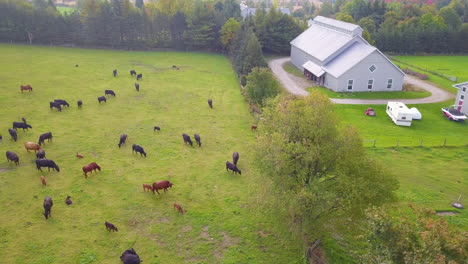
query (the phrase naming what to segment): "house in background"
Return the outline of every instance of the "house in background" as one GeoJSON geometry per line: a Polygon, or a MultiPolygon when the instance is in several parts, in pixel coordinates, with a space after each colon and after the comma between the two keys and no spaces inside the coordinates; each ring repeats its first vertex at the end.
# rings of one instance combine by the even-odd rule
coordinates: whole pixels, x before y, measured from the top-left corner
{"type": "Polygon", "coordinates": [[[360,26],[320,16],[318,16],[312,21],[310,21],[310,27],[300,35],[290,42],[291,46],[291,62],[304,73],[305,76],[323,86],[336,92],[390,91],[401,91],[403,86],[403,81],[405,74],[395,65],[381,52],[375,47],[369,44],[362,36],[363,29],[360,26]]]}
{"type": "Polygon", "coordinates": [[[467,95],[468,86],[468,82],[463,82],[465,83],[461,83],[453,85],[453,87],[457,88],[458,90],[455,101],[455,105],[454,103],[456,109],[466,115],[468,115],[468,104],[464,104],[464,100],[467,95]]]}
{"type": "MultiPolygon", "coordinates": [[[[241,2],[240,5],[241,15],[243,19],[246,19],[248,17],[254,17],[257,10],[257,8],[253,8],[248,6],[243,2],[241,2]]],[[[291,15],[291,12],[289,8],[282,8],[284,7],[278,8],[278,10],[281,14],[291,15]]],[[[270,9],[268,8],[263,9],[268,13],[270,9]]]]}

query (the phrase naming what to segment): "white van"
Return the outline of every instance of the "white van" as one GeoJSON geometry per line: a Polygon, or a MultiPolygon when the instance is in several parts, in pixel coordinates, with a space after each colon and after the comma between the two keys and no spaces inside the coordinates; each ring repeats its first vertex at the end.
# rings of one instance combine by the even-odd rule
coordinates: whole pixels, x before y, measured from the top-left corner
{"type": "Polygon", "coordinates": [[[405,126],[411,126],[411,123],[413,119],[418,120],[422,118],[422,116],[420,112],[415,108],[408,109],[408,108],[404,103],[398,102],[388,102],[387,105],[386,112],[387,114],[392,120],[396,125],[405,126]]]}

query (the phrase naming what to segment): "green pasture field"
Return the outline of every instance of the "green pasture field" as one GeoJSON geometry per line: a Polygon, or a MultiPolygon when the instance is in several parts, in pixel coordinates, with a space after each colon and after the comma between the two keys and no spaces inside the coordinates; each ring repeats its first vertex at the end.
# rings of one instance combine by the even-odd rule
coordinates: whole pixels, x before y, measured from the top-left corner
{"type": "Polygon", "coordinates": [[[236,77],[227,58],[220,55],[197,53],[155,52],[135,52],[2,45],[0,49],[0,105],[0,129],[3,139],[0,143],[0,152],[13,151],[20,156],[20,165],[16,166],[4,157],[0,161],[0,263],[22,264],[81,263],[120,263],[119,256],[124,250],[133,247],[146,264],[159,263],[302,263],[302,241],[295,238],[286,225],[269,212],[261,210],[259,195],[268,180],[256,171],[252,162],[254,134],[248,129],[254,121],[241,95],[236,77]],[[43,145],[48,158],[53,159],[60,167],[60,172],[36,171],[34,152],[28,153],[22,145],[27,141],[37,141],[40,133],[53,132],[53,142],[43,145]],[[159,196],[143,192],[142,184],[166,179],[174,183],[173,188],[159,196]],[[18,143],[11,140],[7,131],[13,121],[20,121],[23,116],[33,128],[25,132],[18,130],[18,143]],[[234,150],[240,153],[239,167],[243,175],[234,175],[225,171],[225,162],[231,159],[234,150]],[[184,145],[181,134],[185,132],[189,134],[199,133],[203,144],[201,148],[184,145]],[[49,102],[58,98],[67,100],[71,107],[59,112],[49,109],[49,102]],[[95,161],[102,167],[102,171],[83,177],[82,166],[95,161]],[[43,215],[43,201],[46,196],[53,197],[52,217],[46,221],[43,215]],[[114,90],[117,96],[100,105],[96,97],[104,95],[105,88],[114,90]],[[138,93],[134,87],[135,79],[128,74],[131,69],[143,74],[138,93]],[[142,145],[148,154],[146,158],[131,152],[131,144],[142,145]],[[105,220],[115,224],[120,231],[108,233],[104,226],[105,220]],[[128,134],[127,143],[119,149],[117,144],[121,133],[128,134]],[[20,84],[32,84],[33,92],[20,93],[20,84]],[[187,211],[180,216],[173,207],[175,201],[187,211]],[[70,207],[63,202],[68,194],[72,197],[73,203],[70,207]],[[48,186],[43,187],[39,179],[42,174],[46,177],[48,186]],[[213,98],[214,110],[208,107],[207,98],[213,98]],[[75,102],[83,99],[83,109],[78,109],[75,102]],[[155,125],[161,126],[161,132],[152,132],[155,125]],[[118,69],[118,77],[112,77],[112,69],[118,69]],[[77,152],[84,155],[83,159],[75,158],[77,152]],[[179,66],[180,70],[171,69],[173,64],[179,66]]]}
{"type": "Polygon", "coordinates": [[[63,6],[56,6],[57,10],[61,13],[64,14],[66,12],[70,13],[71,12],[75,9],[73,7],[63,6]]]}

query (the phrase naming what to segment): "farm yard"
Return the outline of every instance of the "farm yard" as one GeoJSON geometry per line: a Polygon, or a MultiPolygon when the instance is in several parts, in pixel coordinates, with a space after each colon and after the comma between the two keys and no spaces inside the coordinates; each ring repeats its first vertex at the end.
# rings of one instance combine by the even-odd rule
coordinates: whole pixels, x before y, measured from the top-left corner
{"type": "Polygon", "coordinates": [[[0,217],[0,263],[120,263],[119,257],[124,250],[133,247],[145,263],[272,263],[300,263],[302,258],[302,243],[293,238],[286,225],[267,212],[260,210],[258,194],[269,180],[256,171],[250,154],[254,136],[249,127],[255,123],[240,93],[235,75],[225,56],[197,53],[156,53],[2,45],[0,47],[0,102],[2,109],[0,116],[1,152],[12,151],[18,154],[21,163],[17,166],[3,158],[0,162],[0,201],[3,213],[0,217]],[[42,145],[47,158],[55,161],[60,168],[60,172],[36,169],[34,152],[27,152],[22,143],[29,141],[37,142],[39,135],[49,131],[53,132],[53,140],[42,145]],[[18,130],[18,142],[11,140],[7,131],[13,121],[20,121],[23,116],[33,128],[26,131],[18,130]],[[166,180],[175,184],[165,192],[160,190],[160,195],[143,191],[142,184],[166,180]],[[240,176],[225,171],[225,162],[231,159],[233,151],[241,153],[238,165],[242,172],[240,176]],[[182,139],[182,133],[201,135],[202,147],[185,145],[182,139]],[[49,102],[55,99],[65,99],[71,105],[60,112],[49,109],[49,102]],[[54,203],[49,220],[44,219],[43,199],[49,195],[54,203]],[[92,162],[99,164],[101,171],[89,173],[86,180],[81,167],[92,162]],[[134,88],[135,78],[128,73],[132,68],[143,75],[138,93],[134,88]],[[108,96],[106,103],[99,104],[97,99],[107,89],[115,91],[116,97],[108,96]],[[142,145],[148,157],[132,153],[132,144],[142,145]],[[103,224],[106,220],[118,227],[118,232],[108,232],[103,224]],[[34,91],[21,93],[19,85],[30,84],[34,91]],[[118,148],[119,135],[128,134],[127,142],[118,148]],[[173,206],[174,201],[180,204],[186,214],[179,214],[173,206]],[[69,206],[64,203],[68,194],[74,203],[69,206]],[[40,176],[45,176],[48,186],[42,186],[40,176]],[[207,98],[213,99],[213,110],[208,107],[207,98]],[[76,105],[77,99],[84,101],[81,110],[76,105]],[[112,76],[112,69],[118,69],[117,78],[112,76]],[[77,152],[84,156],[81,160],[75,156],[77,152]],[[159,126],[161,131],[153,131],[153,126],[159,126]]]}

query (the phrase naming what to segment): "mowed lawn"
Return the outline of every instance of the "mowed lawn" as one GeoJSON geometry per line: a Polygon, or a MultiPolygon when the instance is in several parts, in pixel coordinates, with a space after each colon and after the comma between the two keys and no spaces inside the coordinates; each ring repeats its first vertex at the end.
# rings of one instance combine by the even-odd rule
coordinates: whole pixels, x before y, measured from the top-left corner
{"type": "Polygon", "coordinates": [[[0,106],[0,131],[3,136],[0,146],[1,156],[8,150],[16,152],[20,158],[20,166],[7,162],[4,155],[0,162],[0,263],[46,264],[55,263],[120,263],[119,255],[132,246],[146,263],[301,263],[303,253],[300,241],[294,240],[287,226],[257,204],[264,185],[268,180],[256,172],[252,159],[254,135],[249,129],[254,121],[240,93],[237,80],[228,60],[223,56],[198,53],[152,52],[134,52],[0,45],[0,106]],[[60,172],[36,171],[34,152],[28,153],[22,145],[27,141],[37,141],[40,133],[53,132],[53,142],[45,144],[44,149],[49,159],[53,159],[60,167],[60,172]],[[174,183],[173,188],[159,196],[143,192],[142,184],[166,179],[174,183]],[[20,121],[23,116],[34,129],[25,132],[18,130],[18,142],[11,140],[7,131],[13,121],[20,121]],[[239,167],[243,175],[233,175],[225,171],[225,161],[230,160],[234,150],[240,153],[239,167]],[[181,136],[184,132],[191,135],[199,133],[203,144],[201,148],[184,145],[181,136]],[[67,100],[71,106],[61,112],[49,110],[49,102],[58,98],[67,100]],[[85,180],[81,167],[89,162],[96,162],[102,167],[102,171],[90,174],[85,180]],[[46,221],[43,215],[43,201],[46,195],[53,197],[52,217],[46,221]],[[114,90],[117,96],[100,105],[96,97],[103,95],[106,88],[114,90]],[[144,74],[137,93],[134,87],[135,79],[129,75],[130,68],[144,74]],[[131,144],[142,145],[148,154],[146,158],[131,153],[131,144]],[[105,220],[115,224],[120,231],[109,233],[104,227],[105,220]],[[117,144],[121,133],[129,134],[127,143],[119,149],[117,144]],[[20,84],[31,84],[35,91],[21,93],[19,88],[20,84]],[[173,207],[175,201],[186,210],[186,215],[179,215],[173,207]],[[73,203],[70,207],[63,202],[68,194],[72,197],[73,203]],[[42,174],[46,177],[48,185],[43,187],[39,179],[42,174]],[[213,98],[214,110],[208,107],[207,98],[213,98]],[[75,102],[83,99],[83,109],[77,109],[75,102]],[[161,132],[152,132],[155,125],[161,126],[161,132]],[[112,76],[112,69],[118,69],[118,78],[112,76]],[[75,158],[76,151],[84,155],[83,159],[75,158]],[[180,70],[172,70],[172,65],[180,66],[180,70]]]}

